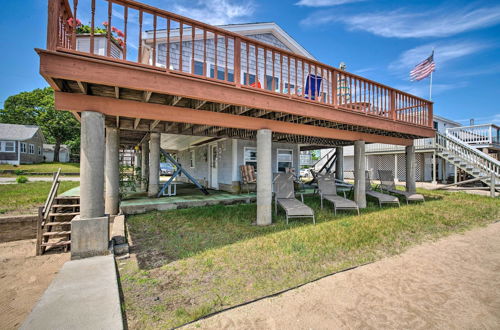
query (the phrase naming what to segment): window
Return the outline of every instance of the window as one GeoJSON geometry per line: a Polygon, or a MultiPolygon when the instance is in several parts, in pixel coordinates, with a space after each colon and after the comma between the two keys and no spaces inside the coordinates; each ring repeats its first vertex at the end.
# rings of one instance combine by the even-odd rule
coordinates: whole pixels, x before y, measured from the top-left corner
{"type": "Polygon", "coordinates": [[[29,144],[29,154],[34,154],[35,152],[35,148],[34,144],[29,144]]]}
{"type": "Polygon", "coordinates": [[[13,141],[3,141],[1,142],[0,143],[0,151],[5,152],[15,152],[15,142],[13,141]]]}
{"type": "Polygon", "coordinates": [[[20,152],[23,153],[27,153],[27,144],[23,142],[20,145],[20,152]]]}
{"type": "Polygon", "coordinates": [[[435,130],[438,130],[438,122],[437,121],[433,121],[433,126],[435,130]]]}
{"type": "Polygon", "coordinates": [[[287,167],[288,168],[292,168],[293,166],[293,150],[289,149],[278,149],[277,152],[277,166],[278,172],[286,172],[287,167]]]}
{"type": "Polygon", "coordinates": [[[41,147],[38,147],[38,155],[41,155],[42,154],[42,150],[41,147]]]}
{"type": "Polygon", "coordinates": [[[252,147],[245,147],[244,150],[244,161],[245,165],[252,165],[254,168],[256,172],[257,170],[257,153],[256,148],[252,147]]]}
{"type": "Polygon", "coordinates": [[[193,168],[195,167],[195,150],[190,150],[190,167],[193,168]]]}
{"type": "MultiPolygon", "coordinates": [[[[217,76],[216,78],[221,80],[225,80],[225,66],[218,66],[217,69],[217,76]]],[[[228,67],[228,80],[226,81],[234,82],[234,73],[233,69],[229,69],[228,67]]],[[[210,77],[212,78],[216,77],[214,75],[214,70],[215,66],[214,64],[210,64],[210,77]]]]}

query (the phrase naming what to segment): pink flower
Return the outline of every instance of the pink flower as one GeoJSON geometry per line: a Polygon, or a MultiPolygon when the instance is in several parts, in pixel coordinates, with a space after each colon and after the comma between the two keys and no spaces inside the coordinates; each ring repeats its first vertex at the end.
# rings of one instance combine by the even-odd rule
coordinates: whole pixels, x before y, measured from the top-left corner
{"type": "MultiPolygon", "coordinates": [[[[74,20],[72,17],[67,20],[68,25],[73,27],[75,26],[74,24],[74,20]]],[[[78,19],[76,19],[76,26],[80,26],[81,25],[81,21],[78,19]]]]}
{"type": "Polygon", "coordinates": [[[108,22],[106,21],[101,24],[106,27],[108,26],[108,22]]]}
{"type": "Polygon", "coordinates": [[[113,32],[117,32],[117,28],[116,27],[112,27],[111,29],[113,32]]]}
{"type": "Polygon", "coordinates": [[[118,36],[123,38],[124,37],[125,37],[124,33],[120,30],[118,28],[116,32],[118,36]]]}

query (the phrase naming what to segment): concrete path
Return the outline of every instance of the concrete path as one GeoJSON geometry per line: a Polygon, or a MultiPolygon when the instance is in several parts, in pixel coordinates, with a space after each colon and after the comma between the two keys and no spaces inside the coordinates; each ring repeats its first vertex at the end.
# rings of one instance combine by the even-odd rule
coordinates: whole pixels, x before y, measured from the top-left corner
{"type": "MultiPolygon", "coordinates": [[[[27,177],[29,182],[52,182],[53,180],[52,176],[29,176],[27,177]]],[[[15,184],[16,182],[16,177],[0,177],[0,184],[15,184]]],[[[77,182],[81,180],[79,176],[60,176],[60,181],[73,181],[77,182]]]]}
{"type": "Polygon", "coordinates": [[[375,263],[329,277],[281,295],[228,311],[189,326],[189,328],[222,329],[362,329],[500,329],[500,222],[484,228],[476,229],[461,235],[455,235],[438,241],[417,246],[398,256],[387,258],[375,263]]]}
{"type": "Polygon", "coordinates": [[[20,329],[50,330],[55,329],[109,329],[118,330],[123,329],[123,325],[115,265],[113,255],[108,255],[70,261],[64,264],[61,270],[23,324],[20,329]]]}

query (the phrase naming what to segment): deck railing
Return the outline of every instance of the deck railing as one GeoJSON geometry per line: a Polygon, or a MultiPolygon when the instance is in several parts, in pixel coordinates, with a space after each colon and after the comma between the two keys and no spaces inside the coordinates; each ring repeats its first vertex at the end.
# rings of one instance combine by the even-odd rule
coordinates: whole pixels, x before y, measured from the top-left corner
{"type": "Polygon", "coordinates": [[[446,134],[453,136],[457,138],[466,143],[473,145],[485,145],[500,144],[500,127],[493,124],[486,124],[482,125],[464,126],[459,127],[449,128],[446,130],[446,134]]]}
{"type": "Polygon", "coordinates": [[[324,64],[314,60],[262,42],[213,26],[130,0],[71,0],[49,0],[49,12],[47,49],[68,52],[84,52],[113,61],[130,63],[163,71],[168,74],[181,74],[232,85],[236,87],[257,90],[264,93],[279,94],[299,100],[321,104],[336,108],[421,126],[432,127],[432,102],[324,64]]]}

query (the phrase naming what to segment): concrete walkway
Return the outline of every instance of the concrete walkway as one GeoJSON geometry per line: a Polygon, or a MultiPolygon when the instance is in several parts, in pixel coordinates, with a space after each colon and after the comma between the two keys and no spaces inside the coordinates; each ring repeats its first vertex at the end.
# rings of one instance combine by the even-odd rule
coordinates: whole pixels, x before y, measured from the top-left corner
{"type": "Polygon", "coordinates": [[[43,295],[20,329],[35,329],[39,330],[66,329],[123,329],[123,325],[118,288],[117,277],[113,255],[108,255],[66,262],[60,272],[43,295]]]}
{"type": "Polygon", "coordinates": [[[267,299],[216,315],[211,318],[192,324],[188,328],[219,329],[441,329],[500,329],[500,222],[484,228],[476,229],[461,235],[454,235],[432,243],[428,243],[415,247],[400,255],[384,259],[378,262],[326,278],[273,298],[267,299]]]}

